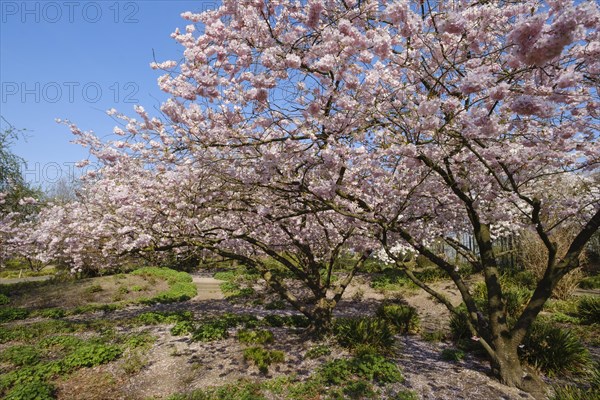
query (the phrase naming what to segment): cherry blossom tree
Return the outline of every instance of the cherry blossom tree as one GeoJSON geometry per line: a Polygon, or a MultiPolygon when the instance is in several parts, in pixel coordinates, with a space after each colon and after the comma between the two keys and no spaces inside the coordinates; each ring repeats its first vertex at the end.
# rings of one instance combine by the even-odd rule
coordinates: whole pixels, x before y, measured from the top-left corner
{"type": "MultiPolygon", "coordinates": [[[[444,270],[455,283],[467,307],[470,328],[488,354],[493,371],[503,383],[540,394],[541,381],[518,360],[517,348],[560,279],[579,265],[579,255],[600,224],[599,183],[589,177],[598,170],[599,152],[598,138],[600,47],[598,6],[593,2],[554,1],[483,1],[332,0],[286,1],[225,0],[218,10],[182,14],[192,24],[172,35],[184,48],[184,59],[152,65],[167,72],[158,80],[161,88],[173,96],[161,106],[163,119],[151,117],[139,106],[136,119],[113,111],[109,112],[124,123],[114,131],[118,139],[105,145],[92,135],[71,127],[81,144],[88,146],[106,166],[88,181],[86,198],[77,207],[85,223],[73,222],[73,233],[85,225],[91,247],[101,248],[104,256],[180,248],[208,249],[258,268],[270,285],[301,310],[303,305],[281,285],[263,260],[270,257],[305,281],[313,294],[313,304],[330,303],[346,284],[332,291],[321,271],[330,271],[340,251],[356,251],[356,269],[377,241],[385,255],[419,285],[457,314],[458,310],[440,293],[418,280],[406,264],[407,254],[418,252],[444,270]],[[533,230],[548,249],[547,268],[522,314],[508,315],[493,238],[523,229],[533,230]],[[456,270],[458,266],[430,249],[440,239],[452,246],[479,270],[487,288],[487,305],[481,310],[474,301],[471,287],[456,270]],[[558,254],[551,235],[564,225],[577,228],[566,253],[558,254]],[[453,238],[462,231],[474,235],[478,250],[468,250],[453,238]]],[[[323,309],[306,306],[303,311],[316,318],[323,309]]]]}
{"type": "MultiPolygon", "coordinates": [[[[220,9],[202,14],[185,13],[184,18],[203,24],[203,33],[196,36],[194,24],[173,35],[185,48],[183,63],[167,62],[154,66],[172,70],[158,81],[162,88],[181,100],[170,100],[161,109],[190,142],[250,152],[267,165],[252,186],[267,181],[271,187],[296,188],[307,201],[319,203],[347,216],[372,224],[393,259],[393,248],[412,248],[430,259],[453,278],[467,306],[471,328],[488,353],[495,373],[504,383],[533,390],[532,375],[524,373],[516,350],[560,278],[578,266],[579,254],[600,223],[598,186],[588,176],[598,169],[598,133],[599,13],[594,2],[438,2],[376,1],[241,2],[225,1],[220,9]],[[524,311],[520,316],[508,317],[493,238],[518,229],[533,229],[548,248],[548,267],[524,311]],[[431,243],[441,237],[478,266],[487,286],[487,316],[474,303],[470,290],[453,265],[430,250],[431,243]],[[566,254],[557,254],[551,232],[564,225],[580,226],[566,254]],[[287,166],[303,171],[325,167],[330,173],[306,182],[285,170],[287,166]],[[469,252],[452,239],[453,233],[472,232],[479,251],[469,252]],[[275,142],[282,144],[278,153],[270,152],[275,142]]],[[[456,312],[444,296],[416,281],[456,312]]]]}

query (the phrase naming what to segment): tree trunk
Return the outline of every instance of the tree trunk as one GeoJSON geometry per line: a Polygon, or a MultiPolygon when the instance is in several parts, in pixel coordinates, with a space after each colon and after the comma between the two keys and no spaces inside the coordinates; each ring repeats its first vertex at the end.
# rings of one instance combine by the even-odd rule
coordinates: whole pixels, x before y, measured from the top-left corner
{"type": "Polygon", "coordinates": [[[495,343],[496,345],[495,353],[490,362],[493,375],[502,383],[511,387],[516,387],[530,394],[536,399],[547,399],[547,386],[533,369],[522,365],[521,361],[518,356],[517,346],[512,343],[508,340],[500,340],[495,343]]]}
{"type": "Polygon", "coordinates": [[[329,333],[332,331],[333,327],[332,318],[333,320],[333,310],[335,306],[335,302],[323,297],[318,300],[307,317],[309,318],[310,324],[307,330],[307,334],[310,336],[320,337],[329,333]]]}

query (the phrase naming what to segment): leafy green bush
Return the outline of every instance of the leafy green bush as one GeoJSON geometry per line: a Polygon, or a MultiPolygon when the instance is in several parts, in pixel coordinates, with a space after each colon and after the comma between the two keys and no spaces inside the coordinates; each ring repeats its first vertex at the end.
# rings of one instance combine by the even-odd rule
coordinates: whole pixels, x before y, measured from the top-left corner
{"type": "Polygon", "coordinates": [[[404,334],[407,333],[415,333],[418,331],[420,323],[419,317],[416,309],[408,305],[402,304],[382,304],[378,309],[376,313],[378,317],[389,322],[396,328],[397,332],[404,334]]]}
{"type": "Polygon", "coordinates": [[[15,307],[0,307],[0,323],[8,322],[16,320],[26,319],[29,315],[29,311],[27,309],[15,307]]]}
{"type": "Polygon", "coordinates": [[[261,384],[256,382],[251,382],[244,380],[242,380],[233,384],[229,384],[218,387],[211,387],[203,389],[198,389],[188,393],[182,394],[171,395],[167,400],[266,400],[267,398],[262,395],[262,391],[261,384]]]}
{"type": "Polygon", "coordinates": [[[586,380],[583,382],[579,382],[573,385],[554,387],[555,394],[549,399],[554,400],[583,400],[600,399],[600,364],[596,363],[592,369],[583,378],[586,380]]]}
{"type": "Polygon", "coordinates": [[[89,343],[78,348],[72,353],[67,356],[63,361],[63,365],[68,369],[75,369],[83,367],[92,367],[106,363],[114,360],[121,356],[122,350],[116,346],[101,344],[89,343]]]}
{"type": "Polygon", "coordinates": [[[252,344],[263,344],[270,343],[274,342],[274,336],[272,332],[268,330],[253,330],[243,329],[237,332],[238,339],[241,343],[252,344]]]}
{"type": "Polygon", "coordinates": [[[434,330],[436,331],[425,331],[421,332],[420,337],[421,335],[421,339],[427,342],[438,342],[442,341],[446,339],[446,334],[444,331],[438,330],[434,330]]]}
{"type": "Polygon", "coordinates": [[[319,376],[326,384],[331,385],[339,385],[345,382],[349,379],[353,372],[350,365],[349,361],[345,359],[337,359],[328,362],[323,365],[318,371],[319,376]]]}
{"type": "Polygon", "coordinates": [[[338,341],[343,346],[352,349],[367,345],[379,350],[387,351],[394,345],[394,329],[388,321],[378,318],[373,318],[365,317],[363,318],[340,318],[335,320],[334,331],[338,341]]]}
{"type": "Polygon", "coordinates": [[[55,388],[51,384],[40,381],[32,381],[34,382],[23,383],[15,385],[5,398],[5,400],[46,400],[55,399],[54,394],[55,388]]]}
{"type": "Polygon", "coordinates": [[[268,350],[261,347],[249,347],[244,350],[244,359],[248,361],[253,361],[258,367],[260,372],[265,374],[268,372],[268,368],[271,364],[280,363],[284,361],[284,354],[282,351],[272,350],[268,350]]]}
{"type": "Polygon", "coordinates": [[[80,331],[84,328],[82,324],[61,320],[49,320],[25,325],[5,326],[0,328],[0,343],[5,343],[12,340],[27,341],[33,340],[51,335],[80,331]]]}
{"type": "Polygon", "coordinates": [[[276,327],[281,327],[285,326],[288,327],[301,328],[305,328],[309,326],[310,322],[308,318],[303,315],[291,315],[287,316],[273,315],[267,315],[264,320],[269,326],[276,327]]]}
{"type": "Polygon", "coordinates": [[[349,360],[343,359],[339,359],[331,361],[325,364],[319,369],[318,374],[319,378],[329,385],[339,385],[349,380],[351,376],[355,375],[361,378],[371,381],[377,381],[383,383],[403,382],[404,378],[400,370],[397,365],[389,361],[381,355],[370,351],[365,351],[349,360]]]}
{"type": "Polygon", "coordinates": [[[132,334],[124,339],[124,344],[127,348],[134,349],[141,348],[145,349],[150,348],[157,338],[147,332],[136,333],[132,334]]]}
{"type": "Polygon", "coordinates": [[[591,361],[589,353],[578,337],[573,331],[554,326],[542,320],[535,322],[528,333],[523,342],[523,347],[520,351],[520,356],[530,364],[534,365],[551,376],[556,374],[573,373],[577,373],[583,371],[590,365],[591,361]]]}
{"type": "Polygon", "coordinates": [[[224,339],[229,337],[228,329],[243,326],[246,328],[254,328],[259,325],[259,321],[255,316],[249,315],[241,315],[229,313],[225,313],[218,317],[208,318],[198,322],[192,333],[192,340],[199,341],[210,341],[224,339]]]}
{"type": "Polygon", "coordinates": [[[450,320],[451,339],[462,349],[469,351],[480,351],[483,349],[480,343],[471,339],[472,334],[467,325],[468,318],[466,308],[463,303],[458,308],[458,314],[452,314],[450,320]]]}
{"type": "Polygon", "coordinates": [[[404,381],[404,378],[400,370],[397,365],[389,361],[383,356],[373,352],[368,351],[357,355],[351,362],[351,367],[354,373],[361,377],[370,381],[375,381],[383,383],[391,383],[404,381]]]}
{"type": "Polygon", "coordinates": [[[16,366],[34,365],[38,363],[40,359],[40,354],[38,350],[33,346],[21,345],[16,345],[8,348],[1,353],[0,354],[0,360],[11,363],[16,366]]]}
{"type": "Polygon", "coordinates": [[[364,380],[357,380],[348,382],[340,388],[333,388],[328,391],[328,398],[333,400],[358,399],[373,399],[377,397],[377,393],[374,391],[374,387],[371,383],[364,380]]]}
{"type": "Polygon", "coordinates": [[[329,346],[323,345],[316,345],[308,350],[305,355],[305,358],[310,359],[315,359],[320,357],[329,355],[331,354],[331,350],[329,346]]]}
{"type": "Polygon", "coordinates": [[[139,314],[136,318],[136,322],[145,325],[149,325],[168,324],[175,323],[183,321],[193,321],[193,313],[190,311],[175,311],[173,312],[146,312],[139,314]]]}
{"type": "Polygon", "coordinates": [[[588,324],[600,323],[600,297],[584,296],[580,298],[577,306],[578,314],[582,321],[588,324]]]}
{"type": "Polygon", "coordinates": [[[590,276],[582,279],[580,283],[579,282],[579,287],[583,289],[600,289],[600,275],[593,275],[595,276],[590,276]]]}
{"type": "Polygon", "coordinates": [[[89,294],[97,293],[102,291],[104,290],[102,286],[98,284],[94,284],[90,286],[89,285],[86,289],[85,287],[84,293],[89,294]]]}
{"type": "Polygon", "coordinates": [[[413,391],[407,390],[402,390],[389,398],[391,400],[419,400],[419,396],[413,391]]]}
{"type": "Polygon", "coordinates": [[[220,285],[220,288],[226,298],[230,300],[242,299],[250,297],[255,294],[255,290],[253,288],[249,287],[242,288],[239,284],[232,282],[225,282],[220,285]]]}
{"type": "Polygon", "coordinates": [[[463,358],[464,360],[465,355],[464,351],[463,351],[459,349],[447,348],[442,351],[441,356],[442,360],[449,361],[457,362],[462,360],[463,358]]]}
{"type": "Polygon", "coordinates": [[[10,298],[4,294],[1,294],[0,292],[0,305],[5,305],[9,303],[10,302],[10,298]]]}
{"type": "Polygon", "coordinates": [[[180,336],[195,332],[195,324],[191,321],[178,321],[170,330],[171,334],[174,336],[180,336]]]}
{"type": "Polygon", "coordinates": [[[33,313],[33,315],[42,317],[46,318],[50,318],[57,319],[65,317],[67,313],[64,309],[58,308],[49,308],[45,309],[37,310],[33,313]]]}
{"type": "Polygon", "coordinates": [[[39,342],[40,347],[51,350],[54,352],[58,352],[67,351],[75,348],[81,345],[83,340],[75,336],[65,335],[58,335],[54,336],[50,336],[43,339],[39,342]]]}
{"type": "Polygon", "coordinates": [[[419,271],[414,271],[414,275],[420,280],[426,283],[429,283],[447,279],[449,279],[449,275],[441,269],[437,267],[429,267],[419,271]]]}

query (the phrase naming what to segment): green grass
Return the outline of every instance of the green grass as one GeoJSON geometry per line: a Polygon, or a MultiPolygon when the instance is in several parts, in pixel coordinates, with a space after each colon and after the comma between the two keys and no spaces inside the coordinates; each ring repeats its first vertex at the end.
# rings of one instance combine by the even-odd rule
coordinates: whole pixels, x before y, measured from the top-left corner
{"type": "Polygon", "coordinates": [[[374,276],[371,282],[371,286],[372,288],[384,291],[396,291],[409,289],[410,290],[415,290],[418,288],[408,277],[404,271],[392,268],[386,268],[380,273],[374,276]]]}
{"type": "Polygon", "coordinates": [[[144,267],[134,271],[130,274],[141,276],[148,278],[159,278],[167,281],[169,286],[167,290],[160,293],[150,298],[144,298],[137,301],[143,304],[168,303],[185,301],[197,296],[197,286],[193,283],[191,275],[185,272],[179,272],[168,268],[150,267],[144,267]]]}

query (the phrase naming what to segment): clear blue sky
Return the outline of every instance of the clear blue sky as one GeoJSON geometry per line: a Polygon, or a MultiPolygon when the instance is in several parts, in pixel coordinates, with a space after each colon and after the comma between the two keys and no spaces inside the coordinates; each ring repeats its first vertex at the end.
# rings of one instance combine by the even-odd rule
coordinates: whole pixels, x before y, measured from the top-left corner
{"type": "MultiPolygon", "coordinates": [[[[0,0],[0,115],[17,128],[27,129],[28,139],[15,144],[13,151],[29,163],[25,173],[27,181],[44,186],[67,174],[74,162],[87,157],[87,151],[69,142],[72,138],[68,128],[55,122],[55,118],[70,119],[85,130],[92,130],[101,136],[110,134],[115,123],[104,111],[113,107],[132,116],[134,104],[140,104],[150,111],[167,98],[158,88],[156,82],[161,73],[148,67],[155,54],[157,61],[181,58],[183,48],[169,37],[176,27],[183,28],[187,22],[180,17],[181,12],[214,9],[221,2],[214,0],[181,1],[173,0],[115,1],[83,1],[69,0],[47,1],[0,0]]],[[[1,121],[1,127],[6,128],[6,123],[1,121]]]]}

